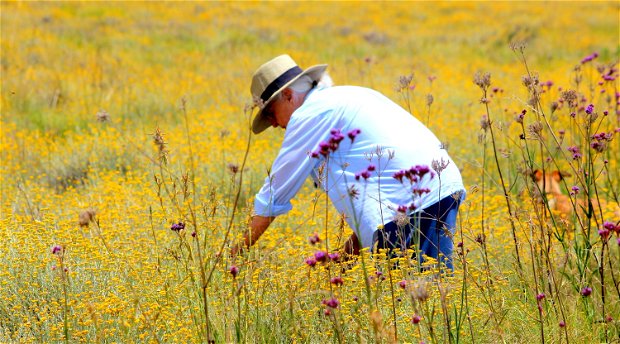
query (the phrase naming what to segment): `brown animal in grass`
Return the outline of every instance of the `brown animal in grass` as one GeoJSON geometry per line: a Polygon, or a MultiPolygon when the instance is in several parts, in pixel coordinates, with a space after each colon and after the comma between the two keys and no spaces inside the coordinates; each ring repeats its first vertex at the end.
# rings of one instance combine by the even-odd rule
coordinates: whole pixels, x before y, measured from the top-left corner
{"type": "Polygon", "coordinates": [[[570,215],[573,211],[573,205],[571,202],[570,198],[562,193],[560,187],[560,182],[563,178],[572,176],[570,174],[556,170],[544,173],[538,169],[532,172],[532,178],[537,184],[540,191],[545,193],[550,209],[559,212],[561,215],[566,216],[570,215]]]}
{"type": "MultiPolygon", "coordinates": [[[[574,206],[570,198],[562,193],[560,187],[560,181],[567,177],[571,176],[569,173],[557,171],[557,170],[545,173],[542,171],[537,169],[532,174],[532,178],[537,184],[540,190],[545,192],[549,207],[552,211],[557,211],[561,216],[566,217],[572,214],[574,210],[574,206]]],[[[594,210],[594,212],[603,210],[610,205],[604,200],[597,201],[596,199],[591,199],[591,205],[594,210]]],[[[576,208],[582,210],[579,215],[584,216],[588,211],[589,205],[585,203],[583,199],[577,199],[575,206],[576,208]]],[[[612,217],[616,218],[620,218],[620,206],[616,205],[614,208],[612,217]]]]}

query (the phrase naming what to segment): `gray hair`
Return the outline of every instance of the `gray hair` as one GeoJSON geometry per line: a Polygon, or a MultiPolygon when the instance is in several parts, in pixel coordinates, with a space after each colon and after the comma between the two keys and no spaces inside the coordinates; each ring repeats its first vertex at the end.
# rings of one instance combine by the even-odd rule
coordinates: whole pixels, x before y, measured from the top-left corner
{"type": "MultiPolygon", "coordinates": [[[[333,86],[333,81],[327,72],[324,72],[321,78],[316,85],[315,82],[309,75],[304,75],[302,76],[287,87],[291,89],[294,93],[299,94],[304,94],[311,90],[313,87],[317,86],[320,88],[324,88],[333,86]]],[[[274,97],[273,101],[279,100],[282,95],[281,91],[274,97]]]]}
{"type": "Polygon", "coordinates": [[[315,86],[318,86],[320,88],[330,87],[333,86],[333,81],[327,72],[324,72],[320,80],[318,80],[316,84],[309,75],[304,75],[291,84],[288,88],[292,89],[295,93],[306,93],[315,86]]]}

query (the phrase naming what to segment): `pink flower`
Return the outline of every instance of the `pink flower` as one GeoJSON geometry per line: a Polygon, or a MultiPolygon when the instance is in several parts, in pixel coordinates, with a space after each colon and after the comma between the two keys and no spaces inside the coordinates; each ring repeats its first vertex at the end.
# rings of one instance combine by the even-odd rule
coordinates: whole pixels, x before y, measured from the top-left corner
{"type": "Polygon", "coordinates": [[[322,303],[328,307],[333,308],[338,308],[340,303],[339,302],[336,298],[332,297],[333,298],[326,300],[328,299],[323,300],[322,303]]]}
{"type": "Polygon", "coordinates": [[[305,261],[305,262],[308,266],[313,267],[317,264],[317,261],[313,258],[307,258],[305,261]]]}
{"type": "Polygon", "coordinates": [[[327,253],[323,251],[318,251],[314,253],[314,258],[315,258],[317,262],[325,262],[327,259],[327,253]]]}
{"type": "Polygon", "coordinates": [[[313,233],[309,238],[309,240],[310,244],[314,245],[318,244],[321,240],[317,233],[313,233]]]}
{"type": "Polygon", "coordinates": [[[335,262],[338,262],[340,258],[340,254],[337,252],[332,253],[328,254],[329,259],[335,262]]]}
{"type": "Polygon", "coordinates": [[[592,288],[587,286],[582,288],[580,293],[583,297],[587,297],[591,295],[592,291],[592,288]]]}
{"type": "Polygon", "coordinates": [[[235,277],[237,276],[239,272],[239,268],[238,267],[233,265],[229,269],[229,271],[233,278],[237,278],[235,277]]]}
{"type": "Polygon", "coordinates": [[[62,246],[58,245],[54,245],[51,250],[51,253],[54,254],[59,255],[61,254],[63,250],[62,246]]]}
{"type": "Polygon", "coordinates": [[[335,285],[339,286],[343,285],[344,281],[342,277],[339,276],[331,278],[330,283],[335,285]]]}
{"type": "Polygon", "coordinates": [[[358,136],[361,132],[361,130],[359,129],[354,129],[350,131],[349,131],[347,135],[351,141],[353,143],[357,135],[358,136]]]}

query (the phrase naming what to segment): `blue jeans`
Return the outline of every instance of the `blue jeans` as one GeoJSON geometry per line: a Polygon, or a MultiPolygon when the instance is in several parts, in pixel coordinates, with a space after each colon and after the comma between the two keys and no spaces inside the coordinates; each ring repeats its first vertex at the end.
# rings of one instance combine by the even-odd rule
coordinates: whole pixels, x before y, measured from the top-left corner
{"type": "Polygon", "coordinates": [[[414,213],[409,216],[409,221],[404,227],[400,227],[393,221],[386,224],[383,229],[375,231],[373,241],[373,249],[387,249],[389,257],[393,258],[398,255],[393,251],[407,249],[419,242],[419,249],[421,254],[418,258],[418,262],[423,262],[422,254],[439,260],[439,253],[442,254],[441,260],[449,269],[453,270],[452,256],[453,250],[453,243],[452,236],[455,230],[457,213],[461,200],[456,194],[444,198],[427,208],[419,212],[414,213]]]}

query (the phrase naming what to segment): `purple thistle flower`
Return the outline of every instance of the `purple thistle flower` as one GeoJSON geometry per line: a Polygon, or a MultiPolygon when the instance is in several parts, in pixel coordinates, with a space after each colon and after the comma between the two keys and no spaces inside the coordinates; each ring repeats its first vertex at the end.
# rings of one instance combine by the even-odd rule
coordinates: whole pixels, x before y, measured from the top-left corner
{"type": "Polygon", "coordinates": [[[598,54],[599,53],[595,52],[590,55],[587,56],[581,60],[581,64],[584,64],[593,60],[598,57],[598,54]]]}
{"type": "Polygon", "coordinates": [[[578,194],[580,190],[580,188],[579,187],[575,185],[574,187],[573,185],[571,189],[574,194],[578,194]]]}
{"type": "Polygon", "coordinates": [[[601,237],[603,241],[607,241],[610,235],[610,231],[608,229],[604,228],[599,230],[598,229],[598,233],[601,237]]]}
{"type": "Polygon", "coordinates": [[[413,194],[421,196],[422,195],[428,193],[429,193],[432,191],[428,188],[414,188],[412,191],[413,194]]]}
{"type": "Polygon", "coordinates": [[[593,104],[589,104],[585,110],[585,112],[589,115],[591,115],[592,114],[594,110],[594,106],[593,104]]]}
{"type": "Polygon", "coordinates": [[[310,244],[315,245],[321,241],[321,240],[317,233],[313,233],[308,239],[310,244]]]}
{"type": "Polygon", "coordinates": [[[332,253],[328,254],[328,256],[331,261],[338,262],[340,259],[340,254],[337,252],[332,253]]]}
{"type": "Polygon", "coordinates": [[[51,253],[56,255],[60,255],[61,254],[63,250],[62,246],[58,245],[54,245],[51,249],[51,253]]]}
{"type": "Polygon", "coordinates": [[[352,144],[357,136],[361,133],[361,130],[359,129],[353,129],[347,133],[347,135],[351,141],[352,144]]]}
{"type": "Polygon", "coordinates": [[[185,224],[183,222],[179,222],[179,223],[174,224],[169,228],[173,231],[177,231],[177,232],[185,228],[185,224]]]}
{"type": "Polygon", "coordinates": [[[327,253],[323,251],[318,251],[314,253],[314,258],[315,258],[317,262],[325,262],[327,259],[327,253]]]}
{"type": "Polygon", "coordinates": [[[580,293],[583,297],[587,297],[591,295],[592,291],[592,288],[587,286],[582,288],[580,293]]]}
{"type": "Polygon", "coordinates": [[[418,171],[418,175],[422,178],[428,173],[431,172],[429,166],[425,165],[416,165],[416,167],[418,171]]]}
{"type": "Polygon", "coordinates": [[[615,231],[614,232],[618,230],[614,223],[613,223],[609,221],[605,221],[603,225],[603,227],[611,232],[611,231],[615,231]]]}
{"type": "Polygon", "coordinates": [[[327,156],[329,153],[331,146],[332,145],[328,142],[322,142],[319,144],[319,148],[318,153],[324,156],[327,156]]]}
{"type": "Polygon", "coordinates": [[[305,262],[308,266],[313,267],[317,264],[317,261],[313,258],[309,258],[305,259],[305,262]]]}
{"type": "Polygon", "coordinates": [[[564,328],[566,325],[565,320],[564,322],[563,320],[559,322],[559,327],[564,328]]]}
{"type": "Polygon", "coordinates": [[[367,167],[367,170],[371,172],[374,171],[375,171],[376,168],[375,165],[371,164],[367,167]]]}
{"type": "Polygon", "coordinates": [[[407,206],[403,205],[399,205],[397,209],[397,212],[404,213],[406,213],[407,210],[407,206]]]}
{"type": "Polygon", "coordinates": [[[405,175],[405,174],[402,170],[395,173],[394,173],[392,177],[402,183],[405,175]]]}
{"type": "Polygon", "coordinates": [[[366,180],[371,177],[371,173],[367,170],[360,172],[361,177],[365,179],[366,180]]]}
{"type": "Polygon", "coordinates": [[[407,281],[405,280],[401,280],[399,283],[400,288],[405,289],[407,285],[407,281]]]}
{"type": "Polygon", "coordinates": [[[616,78],[612,75],[604,75],[603,78],[605,81],[614,81],[615,79],[616,78]]]}
{"type": "Polygon", "coordinates": [[[412,317],[411,322],[414,324],[419,324],[421,320],[421,317],[418,315],[416,314],[412,317]]]}
{"type": "Polygon", "coordinates": [[[340,304],[340,303],[336,298],[332,297],[331,299],[325,299],[321,302],[325,305],[331,308],[337,308],[340,304]]]}
{"type": "Polygon", "coordinates": [[[538,295],[537,293],[536,299],[539,301],[543,300],[545,298],[545,294],[543,293],[539,293],[538,295]]]}
{"type": "Polygon", "coordinates": [[[339,286],[343,285],[344,281],[342,277],[338,276],[336,277],[331,278],[330,283],[335,285],[338,286],[339,286]]]}
{"type": "Polygon", "coordinates": [[[235,277],[237,276],[239,272],[239,268],[238,267],[233,265],[229,269],[229,271],[233,278],[237,278],[235,277]]]}

